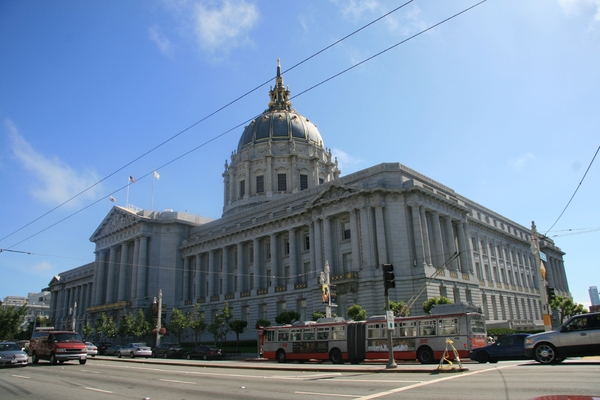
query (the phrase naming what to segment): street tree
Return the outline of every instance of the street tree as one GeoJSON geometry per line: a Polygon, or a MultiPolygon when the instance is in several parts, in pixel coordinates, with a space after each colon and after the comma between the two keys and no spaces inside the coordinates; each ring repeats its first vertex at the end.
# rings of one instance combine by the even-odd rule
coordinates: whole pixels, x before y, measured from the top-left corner
{"type": "Polygon", "coordinates": [[[281,312],[278,316],[275,317],[275,321],[279,324],[284,325],[288,325],[300,320],[301,316],[298,312],[290,310],[291,311],[285,311],[281,312]]]}
{"type": "Polygon", "coordinates": [[[243,330],[247,327],[248,323],[248,322],[244,320],[233,320],[229,322],[229,327],[230,327],[232,331],[236,333],[236,351],[239,351],[239,335],[245,331],[243,330]]]}
{"type": "Polygon", "coordinates": [[[551,300],[550,305],[552,309],[558,311],[561,324],[565,321],[564,320],[576,315],[588,313],[588,309],[587,311],[582,304],[572,302],[572,299],[562,296],[557,296],[551,300]]]}
{"type": "Polygon", "coordinates": [[[366,310],[363,309],[360,305],[356,304],[354,304],[348,308],[347,313],[350,318],[355,321],[363,321],[366,319],[367,315],[366,310]]]}
{"type": "Polygon", "coordinates": [[[452,304],[452,301],[446,297],[442,296],[440,297],[434,297],[430,298],[423,303],[423,311],[427,314],[429,314],[431,310],[435,305],[442,304],[452,304]]]}
{"type": "Polygon", "coordinates": [[[28,309],[27,304],[20,307],[0,307],[0,340],[14,339],[19,335],[20,327],[25,321],[25,317],[28,309]]]}
{"type": "Polygon", "coordinates": [[[207,328],[207,322],[206,324],[204,313],[202,312],[200,304],[195,303],[192,311],[188,313],[187,318],[188,322],[188,326],[193,330],[195,337],[195,345],[198,345],[199,337],[207,328]]]}
{"type": "Polygon", "coordinates": [[[232,318],[232,314],[227,302],[226,302],[222,311],[222,312],[217,314],[212,322],[208,326],[207,330],[213,335],[215,342],[215,346],[219,345],[218,344],[219,340],[224,341],[227,335],[230,331],[229,323],[232,318]]]}
{"type": "Polygon", "coordinates": [[[399,316],[403,317],[410,316],[410,310],[404,301],[395,302],[391,301],[390,302],[390,310],[393,311],[395,316],[399,316]]]}
{"type": "Polygon", "coordinates": [[[188,322],[186,317],[180,309],[173,308],[171,316],[169,322],[168,327],[168,331],[172,333],[176,336],[178,344],[180,342],[182,333],[188,325],[188,322]]]}

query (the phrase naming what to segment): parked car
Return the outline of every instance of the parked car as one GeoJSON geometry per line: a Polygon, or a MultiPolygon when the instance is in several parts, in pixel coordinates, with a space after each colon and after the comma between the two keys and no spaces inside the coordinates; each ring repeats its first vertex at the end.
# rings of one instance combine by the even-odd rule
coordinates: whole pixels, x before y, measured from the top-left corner
{"type": "Polygon", "coordinates": [[[96,345],[94,343],[90,342],[85,342],[85,343],[87,347],[87,352],[88,356],[90,356],[95,357],[98,353],[98,349],[96,345]]]}
{"type": "Polygon", "coordinates": [[[87,347],[77,332],[69,331],[61,331],[44,329],[34,331],[30,340],[29,353],[31,355],[33,364],[37,364],[40,359],[49,360],[51,364],[63,363],[70,360],[78,360],[80,364],[85,364],[87,360],[87,347]]]}
{"type": "Polygon", "coordinates": [[[0,366],[27,366],[28,362],[28,355],[22,349],[20,345],[14,342],[0,342],[0,366]]]}
{"type": "Polygon", "coordinates": [[[594,356],[600,355],[600,313],[590,313],[573,316],[565,322],[558,330],[540,333],[532,335],[526,338],[525,345],[525,353],[529,358],[533,358],[537,361],[544,364],[551,364],[560,362],[569,357],[594,356]]]}
{"type": "Polygon", "coordinates": [[[98,355],[105,355],[105,350],[113,345],[109,342],[102,342],[97,346],[98,348],[98,355]]]}
{"type": "Polygon", "coordinates": [[[525,339],[531,334],[523,333],[520,333],[503,336],[495,342],[487,346],[474,349],[469,352],[469,358],[476,361],[483,363],[487,362],[494,363],[505,360],[523,360],[527,359],[524,350],[524,345],[525,339]]]}
{"type": "Polygon", "coordinates": [[[185,354],[183,348],[180,344],[176,343],[162,343],[158,346],[152,350],[152,356],[155,358],[159,357],[166,358],[181,358],[185,354]]]}
{"type": "Polygon", "coordinates": [[[152,349],[143,343],[130,343],[117,351],[117,355],[120,359],[123,356],[128,356],[132,358],[137,357],[142,357],[149,358],[152,354],[152,349]]]}
{"type": "Polygon", "coordinates": [[[212,346],[206,345],[199,345],[192,350],[186,353],[186,357],[188,360],[196,358],[205,360],[212,359],[221,359],[225,353],[220,349],[212,346]]]}
{"type": "Polygon", "coordinates": [[[118,345],[112,345],[104,349],[104,355],[111,356],[113,356],[117,355],[118,351],[122,349],[122,346],[118,345]]]}

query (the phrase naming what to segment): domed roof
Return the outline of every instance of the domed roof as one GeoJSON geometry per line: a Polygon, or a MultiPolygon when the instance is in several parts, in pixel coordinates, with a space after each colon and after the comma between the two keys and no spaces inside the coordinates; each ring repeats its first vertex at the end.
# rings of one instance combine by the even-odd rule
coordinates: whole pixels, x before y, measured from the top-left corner
{"type": "Polygon", "coordinates": [[[245,128],[238,145],[238,153],[247,145],[257,143],[269,141],[286,141],[291,140],[307,142],[311,142],[322,147],[323,143],[321,135],[316,125],[292,109],[289,97],[290,92],[284,86],[280,65],[278,60],[276,83],[275,88],[271,88],[269,93],[270,97],[269,108],[247,126],[245,128]]]}

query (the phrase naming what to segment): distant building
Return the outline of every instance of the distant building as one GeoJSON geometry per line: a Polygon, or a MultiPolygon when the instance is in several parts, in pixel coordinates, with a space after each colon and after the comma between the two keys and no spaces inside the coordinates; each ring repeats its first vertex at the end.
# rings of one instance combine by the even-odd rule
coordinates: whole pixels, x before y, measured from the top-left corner
{"type": "Polygon", "coordinates": [[[590,286],[588,290],[590,298],[591,305],[590,310],[590,312],[593,312],[600,311],[600,297],[599,292],[597,286],[590,286]]]}
{"type": "MultiPolygon", "coordinates": [[[[298,311],[303,319],[310,319],[313,311],[324,311],[318,277],[328,263],[331,283],[337,285],[337,315],[344,316],[351,305],[359,304],[371,315],[382,315],[384,298],[381,264],[393,264],[397,287],[389,290],[391,301],[406,301],[422,288],[426,288],[411,308],[411,315],[423,314],[422,305],[427,298],[445,296],[456,302],[469,302],[482,306],[489,325],[523,329],[543,326],[540,303],[539,269],[531,252],[531,230],[457,193],[452,189],[399,163],[383,163],[343,177],[315,124],[293,110],[278,66],[275,87],[270,90],[268,108],[243,130],[237,148],[224,166],[223,215],[218,221],[169,210],[161,212],[114,206],[89,239],[95,243],[96,262],[60,274],[52,280],[52,318],[57,327],[70,327],[74,320],[78,330],[85,321],[93,322],[102,312],[118,319],[130,311],[149,310],[161,289],[167,321],[174,307],[186,312],[199,303],[209,324],[227,302],[235,319],[247,320],[249,328],[242,338],[256,338],[253,328],[257,320],[266,319],[274,323],[276,315],[286,310],[298,311]],[[443,266],[443,270],[433,279],[428,279],[443,266]]],[[[546,279],[557,295],[571,297],[563,261],[563,253],[549,237],[539,236],[540,249],[545,255],[546,279]]],[[[349,132],[348,140],[369,140],[368,133],[349,132]]]]}
{"type": "Polygon", "coordinates": [[[21,327],[22,331],[28,328],[29,324],[35,321],[37,317],[50,318],[51,291],[43,291],[41,292],[30,292],[27,297],[17,296],[7,296],[1,304],[5,307],[21,307],[25,305],[27,306],[27,314],[25,315],[25,319],[21,327]]]}

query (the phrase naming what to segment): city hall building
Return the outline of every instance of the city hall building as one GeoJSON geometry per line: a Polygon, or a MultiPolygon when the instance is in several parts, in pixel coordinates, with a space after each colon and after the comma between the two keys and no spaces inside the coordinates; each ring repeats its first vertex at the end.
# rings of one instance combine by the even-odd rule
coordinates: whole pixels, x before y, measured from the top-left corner
{"type": "MultiPolygon", "coordinates": [[[[248,320],[247,338],[254,338],[255,321],[263,318],[274,324],[276,315],[286,310],[298,311],[303,319],[310,319],[314,311],[325,311],[321,294],[322,273],[328,265],[330,283],[337,288],[337,306],[332,312],[343,317],[353,303],[362,306],[369,316],[383,314],[384,301],[382,264],[393,264],[396,284],[390,291],[391,301],[406,301],[423,290],[410,309],[412,315],[422,314],[422,304],[427,298],[445,296],[456,302],[469,302],[481,306],[490,326],[531,328],[543,326],[540,303],[539,270],[531,250],[532,230],[464,197],[447,187],[399,163],[383,163],[343,177],[315,124],[292,108],[278,65],[275,85],[269,92],[268,109],[243,129],[238,146],[224,168],[224,205],[222,218],[214,220],[171,210],[161,212],[114,206],[89,239],[95,243],[95,262],[60,274],[51,280],[49,287],[52,292],[51,317],[56,327],[71,327],[74,319],[77,330],[103,313],[116,317],[150,307],[162,291],[162,303],[168,319],[173,308],[187,312],[199,303],[208,323],[228,303],[234,318],[248,320]]],[[[540,237],[540,247],[545,256],[546,281],[560,295],[570,296],[561,250],[548,237],[540,237]]]]}

